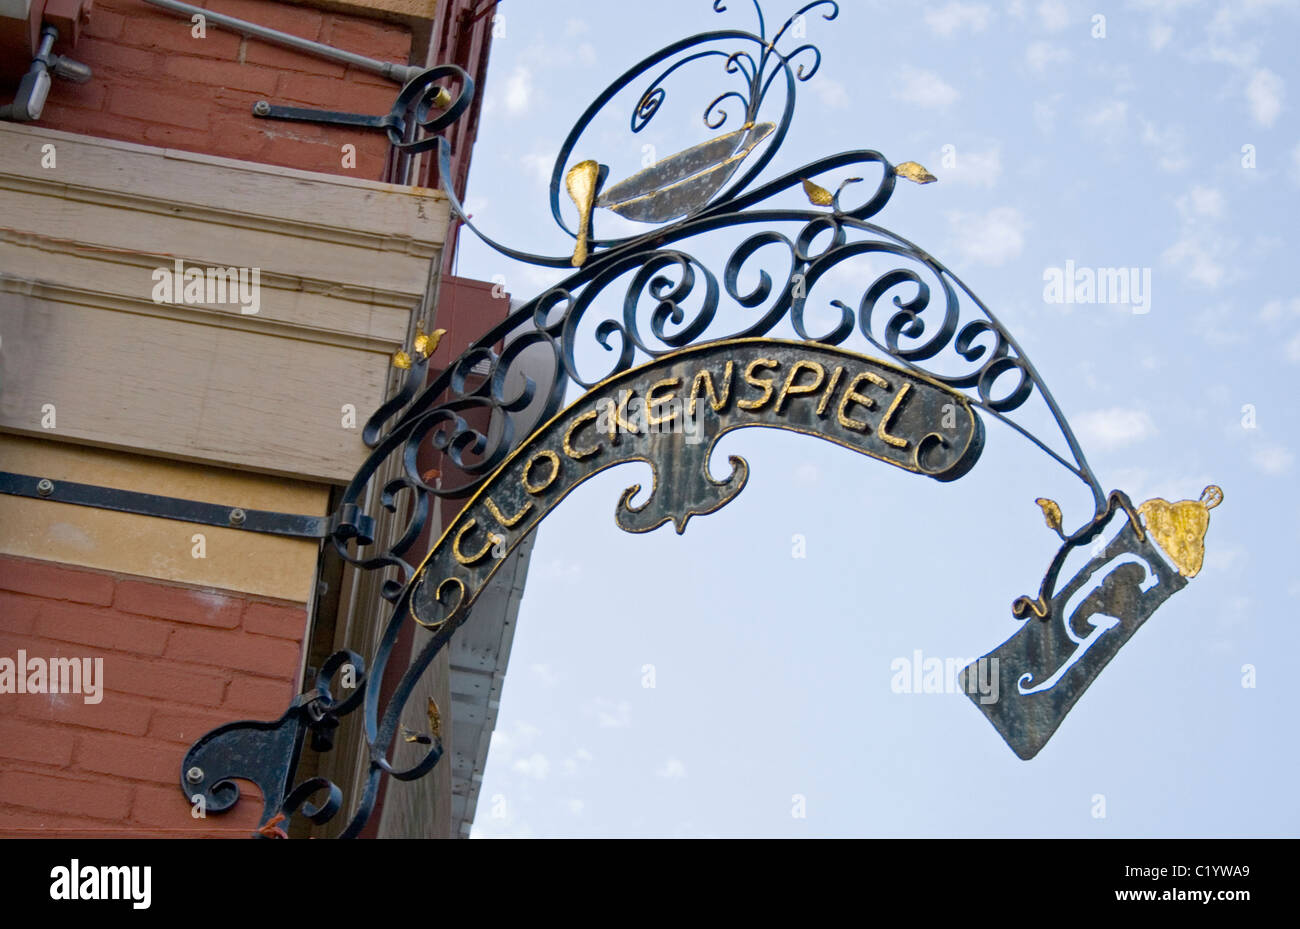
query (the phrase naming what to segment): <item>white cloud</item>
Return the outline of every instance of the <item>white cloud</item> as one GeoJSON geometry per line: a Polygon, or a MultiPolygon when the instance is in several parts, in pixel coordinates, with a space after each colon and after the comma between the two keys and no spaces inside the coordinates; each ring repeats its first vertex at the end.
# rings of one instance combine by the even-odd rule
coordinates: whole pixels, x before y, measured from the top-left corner
{"type": "Polygon", "coordinates": [[[955,162],[952,167],[944,167],[941,172],[945,183],[960,184],[990,188],[996,184],[1001,172],[1000,148],[995,146],[984,151],[960,149],[955,153],[955,162]]]}
{"type": "Polygon", "coordinates": [[[829,78],[822,80],[820,75],[813,83],[813,87],[824,105],[832,109],[840,109],[847,108],[852,101],[845,85],[838,81],[829,78]]]}
{"type": "Polygon", "coordinates": [[[894,96],[902,101],[926,108],[941,108],[949,106],[960,97],[958,91],[933,72],[906,66],[901,71],[895,83],[894,96]]]}
{"type": "Polygon", "coordinates": [[[1284,83],[1281,77],[1266,68],[1260,68],[1253,73],[1245,91],[1252,118],[1259,126],[1268,127],[1273,125],[1282,108],[1282,100],[1284,93],[1284,83]]]}
{"type": "Polygon", "coordinates": [[[1228,279],[1228,260],[1236,246],[1236,242],[1216,232],[1226,211],[1226,202],[1220,190],[1197,185],[1176,200],[1175,204],[1180,220],[1179,238],[1163,252],[1162,258],[1165,263],[1181,271],[1190,282],[1201,286],[1215,288],[1228,279]]]}
{"type": "Polygon", "coordinates": [[[1048,41],[1039,40],[1031,43],[1026,50],[1026,63],[1031,70],[1038,73],[1045,72],[1051,65],[1061,65],[1069,61],[1072,56],[1068,50],[1062,46],[1048,41]]]}
{"type": "Polygon", "coordinates": [[[1163,171],[1170,173],[1178,173],[1188,168],[1189,160],[1187,154],[1188,149],[1184,133],[1181,128],[1173,126],[1162,129],[1152,122],[1143,120],[1142,142],[1155,150],[1157,166],[1163,171]]]}
{"type": "Polygon", "coordinates": [[[670,758],[657,768],[655,772],[656,776],[667,779],[680,779],[686,777],[686,769],[684,763],[675,758],[670,758]]]}
{"type": "Polygon", "coordinates": [[[1300,364],[1300,333],[1297,333],[1293,338],[1288,341],[1284,349],[1287,360],[1291,363],[1295,363],[1300,364]]]}
{"type": "Polygon", "coordinates": [[[949,225],[957,249],[968,262],[997,266],[1020,255],[1024,247],[1024,234],[1027,224],[1018,210],[1011,207],[996,207],[981,215],[956,212],[948,214],[949,225]]]}
{"type": "Polygon", "coordinates": [[[1219,286],[1226,277],[1226,267],[1207,246],[1191,235],[1184,235],[1161,254],[1164,262],[1182,271],[1187,278],[1194,283],[1211,288],[1219,286]]]}
{"type": "Polygon", "coordinates": [[[550,773],[550,762],[543,753],[534,753],[529,756],[515,761],[512,766],[512,770],[522,775],[538,780],[544,780],[550,773]]]}
{"type": "Polygon", "coordinates": [[[943,7],[927,10],[925,14],[925,22],[936,34],[949,37],[966,27],[973,32],[980,32],[987,28],[993,11],[988,5],[980,3],[950,2],[943,7]]]}
{"type": "Polygon", "coordinates": [[[1070,22],[1070,12],[1063,0],[1043,0],[1038,7],[1039,18],[1043,28],[1050,32],[1057,32],[1066,28],[1070,22]]]}
{"type": "Polygon", "coordinates": [[[583,811],[585,807],[585,803],[581,799],[575,798],[570,798],[566,804],[569,811],[572,815],[580,815],[583,811]]]}
{"type": "Polygon", "coordinates": [[[1120,448],[1148,438],[1156,432],[1154,424],[1148,414],[1142,411],[1128,408],[1111,408],[1086,412],[1073,419],[1080,440],[1085,448],[1096,448],[1100,450],[1111,450],[1120,448]]]}
{"type": "Polygon", "coordinates": [[[1163,23],[1156,23],[1150,27],[1148,35],[1148,42],[1151,49],[1157,52],[1161,51],[1169,42],[1172,38],[1173,34],[1173,28],[1163,23]]]}
{"type": "Polygon", "coordinates": [[[548,664],[540,663],[535,663],[530,668],[543,684],[547,686],[553,686],[561,680],[562,676],[556,673],[548,664]]]}
{"type": "Polygon", "coordinates": [[[1193,222],[1202,217],[1221,219],[1225,211],[1225,199],[1218,189],[1196,185],[1188,193],[1181,196],[1174,202],[1183,220],[1193,222]]]}
{"type": "Polygon", "coordinates": [[[1300,186],[1300,144],[1297,144],[1291,151],[1290,155],[1291,161],[1291,176],[1294,183],[1300,186]]]}
{"type": "Polygon", "coordinates": [[[1264,473],[1275,476],[1283,474],[1290,470],[1294,462],[1294,455],[1284,447],[1273,444],[1261,444],[1252,451],[1251,462],[1254,467],[1264,473]]]}
{"type": "Polygon", "coordinates": [[[527,108],[532,94],[532,79],[530,71],[522,66],[517,66],[506,81],[505,92],[505,103],[508,110],[513,113],[518,113],[527,108]]]}
{"type": "Polygon", "coordinates": [[[1112,99],[1098,104],[1087,113],[1084,118],[1084,125],[1100,134],[1113,138],[1117,136],[1126,126],[1128,110],[1127,102],[1120,100],[1112,99]]]}
{"type": "Polygon", "coordinates": [[[629,703],[625,701],[613,701],[599,696],[588,710],[597,717],[597,723],[600,728],[625,728],[631,725],[631,708],[629,703]]]}

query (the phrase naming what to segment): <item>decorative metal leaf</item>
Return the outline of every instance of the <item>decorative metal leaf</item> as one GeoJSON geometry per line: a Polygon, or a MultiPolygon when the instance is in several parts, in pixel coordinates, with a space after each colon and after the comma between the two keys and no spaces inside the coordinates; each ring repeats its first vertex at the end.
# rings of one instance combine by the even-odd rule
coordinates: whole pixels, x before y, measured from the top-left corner
{"type": "Polygon", "coordinates": [[[918,163],[909,161],[895,166],[895,173],[899,176],[919,184],[926,184],[934,182],[938,179],[927,171],[928,170],[918,163]]]}
{"type": "Polygon", "coordinates": [[[435,352],[447,330],[440,328],[429,334],[425,334],[422,330],[418,330],[414,343],[414,349],[423,357],[427,358],[435,352]]]}
{"type": "Polygon", "coordinates": [[[430,732],[434,738],[440,738],[441,734],[441,723],[439,710],[437,705],[433,698],[428,697],[427,714],[430,725],[430,732]]]}
{"type": "Polygon", "coordinates": [[[804,190],[809,201],[813,204],[819,206],[831,206],[833,203],[833,196],[828,190],[805,178],[802,182],[804,190]]]}
{"type": "Polygon", "coordinates": [[[409,354],[402,349],[394,353],[391,363],[393,367],[403,370],[410,369],[412,364],[412,360],[409,354]]]}
{"type": "Polygon", "coordinates": [[[1059,505],[1051,499],[1039,497],[1035,501],[1042,510],[1048,527],[1055,531],[1060,532],[1062,527],[1062,514],[1059,505]]]}

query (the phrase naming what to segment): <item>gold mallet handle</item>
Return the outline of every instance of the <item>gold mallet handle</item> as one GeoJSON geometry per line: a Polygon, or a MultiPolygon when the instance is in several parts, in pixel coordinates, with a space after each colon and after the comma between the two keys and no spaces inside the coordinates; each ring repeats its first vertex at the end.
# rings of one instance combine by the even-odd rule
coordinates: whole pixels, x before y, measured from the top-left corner
{"type": "Polygon", "coordinates": [[[588,233],[590,219],[596,196],[600,165],[594,160],[586,160],[573,166],[566,174],[566,189],[577,207],[579,215],[578,236],[571,264],[575,267],[581,267],[586,261],[588,254],[588,233]]]}

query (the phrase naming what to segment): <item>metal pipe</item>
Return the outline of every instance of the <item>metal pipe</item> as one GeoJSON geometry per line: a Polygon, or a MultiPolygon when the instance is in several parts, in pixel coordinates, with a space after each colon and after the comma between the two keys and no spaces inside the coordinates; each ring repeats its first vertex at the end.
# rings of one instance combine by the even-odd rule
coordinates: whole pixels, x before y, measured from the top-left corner
{"type": "Polygon", "coordinates": [[[386,62],[336,48],[203,8],[175,0],[144,0],[148,3],[187,17],[198,15],[215,24],[244,35],[298,50],[318,57],[335,60],[375,73],[401,84],[405,84],[424,69],[418,67],[386,62]]]}

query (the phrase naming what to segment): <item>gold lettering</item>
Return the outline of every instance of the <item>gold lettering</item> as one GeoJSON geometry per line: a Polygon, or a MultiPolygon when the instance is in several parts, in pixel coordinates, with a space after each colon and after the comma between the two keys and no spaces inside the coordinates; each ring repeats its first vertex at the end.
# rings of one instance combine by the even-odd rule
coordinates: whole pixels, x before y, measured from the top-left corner
{"type": "Polygon", "coordinates": [[[844,369],[842,365],[836,367],[819,403],[816,413],[820,417],[824,416],[844,369]]]}
{"type": "Polygon", "coordinates": [[[654,410],[660,405],[675,399],[675,390],[680,387],[682,382],[681,378],[673,378],[659,381],[652,385],[646,395],[646,413],[648,427],[654,427],[666,423],[671,422],[677,418],[677,412],[674,408],[668,415],[656,416],[654,410]],[[661,387],[672,388],[667,396],[656,399],[655,394],[661,387]]]}
{"type": "Polygon", "coordinates": [[[725,407],[729,399],[733,374],[734,362],[728,361],[725,366],[723,377],[724,382],[722,391],[720,395],[715,392],[713,380],[710,372],[706,369],[697,372],[693,380],[690,394],[688,414],[691,418],[695,417],[697,399],[702,396],[699,389],[703,385],[708,394],[708,398],[714,412],[721,412],[725,407]]]}
{"type": "Polygon", "coordinates": [[[892,403],[878,427],[877,436],[890,445],[899,448],[907,448],[908,441],[900,437],[889,434],[887,429],[896,412],[910,389],[910,383],[904,382],[900,388],[892,403]]]}
{"type": "MultiPolygon", "coordinates": [[[[628,404],[635,394],[633,390],[625,390],[620,392],[620,401],[616,409],[614,428],[623,430],[629,434],[636,435],[641,434],[636,426],[626,421],[626,416],[628,404]]],[[[614,437],[617,438],[617,432],[614,437]]]]}
{"type": "Polygon", "coordinates": [[[558,477],[560,472],[560,461],[558,456],[552,451],[544,449],[534,454],[525,465],[522,478],[522,485],[528,493],[535,496],[542,493],[550,487],[558,477]],[[532,473],[536,464],[540,460],[548,460],[551,465],[551,472],[544,482],[535,484],[532,480],[532,473]]]}
{"type": "Polygon", "coordinates": [[[487,535],[487,540],[477,552],[468,555],[462,552],[461,545],[462,540],[477,524],[476,519],[471,518],[458,530],[453,540],[453,555],[461,565],[472,565],[484,559],[496,544],[504,540],[490,531],[487,535]]]}
{"type": "Polygon", "coordinates": [[[512,528],[521,521],[531,509],[533,505],[531,501],[526,501],[516,514],[510,517],[505,517],[491,498],[486,496],[485,505],[495,520],[504,528],[512,528]]]}
{"type": "Polygon", "coordinates": [[[805,360],[798,360],[792,366],[786,378],[783,386],[777,398],[774,411],[779,414],[788,396],[814,393],[819,389],[825,378],[825,370],[819,363],[805,360]],[[807,370],[815,372],[816,378],[813,383],[800,386],[795,383],[801,370],[807,370]]]}
{"type": "Polygon", "coordinates": [[[575,418],[567,429],[563,442],[563,450],[568,457],[579,461],[597,454],[600,449],[600,445],[594,445],[588,449],[578,449],[573,445],[572,440],[575,433],[582,425],[599,417],[599,412],[594,409],[575,418]]]}
{"type": "Polygon", "coordinates": [[[759,358],[750,362],[745,371],[744,378],[749,385],[762,388],[764,392],[762,398],[755,400],[744,400],[737,402],[740,408],[750,410],[757,410],[764,406],[772,397],[774,392],[774,382],[772,378],[762,379],[754,377],[755,368],[770,368],[775,369],[779,367],[779,361],[771,359],[759,358]]]}
{"type": "Polygon", "coordinates": [[[864,432],[870,429],[870,425],[864,420],[856,420],[847,415],[850,404],[857,403],[868,409],[872,409],[876,406],[873,399],[858,392],[859,385],[865,381],[886,389],[890,388],[888,382],[872,372],[868,371],[859,374],[852,380],[838,407],[837,416],[839,424],[845,428],[864,432]]]}

